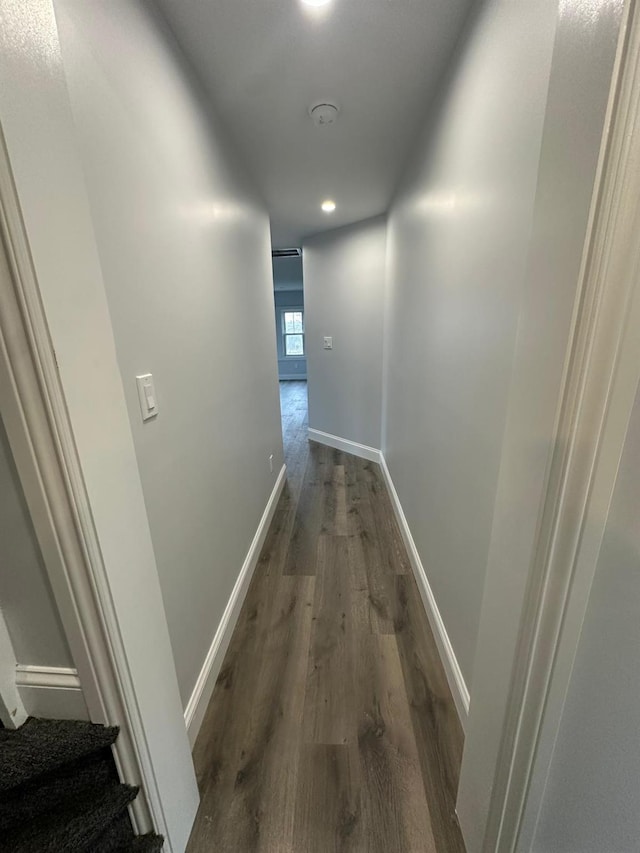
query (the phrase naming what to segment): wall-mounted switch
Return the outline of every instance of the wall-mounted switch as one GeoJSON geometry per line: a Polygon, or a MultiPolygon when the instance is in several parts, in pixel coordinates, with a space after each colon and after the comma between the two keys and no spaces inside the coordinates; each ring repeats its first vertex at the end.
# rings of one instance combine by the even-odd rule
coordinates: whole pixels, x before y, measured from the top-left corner
{"type": "Polygon", "coordinates": [[[330,336],[325,336],[324,339],[324,349],[328,350],[332,349],[333,344],[332,343],[332,337],[330,336]]]}
{"type": "Polygon", "coordinates": [[[139,399],[143,422],[159,414],[152,373],[136,376],[139,399]]]}

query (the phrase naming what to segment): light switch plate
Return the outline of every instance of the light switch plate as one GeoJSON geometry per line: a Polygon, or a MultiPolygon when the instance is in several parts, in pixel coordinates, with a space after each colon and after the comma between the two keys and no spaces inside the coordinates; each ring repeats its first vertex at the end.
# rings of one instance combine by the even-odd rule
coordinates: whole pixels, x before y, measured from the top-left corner
{"type": "Polygon", "coordinates": [[[331,350],[333,345],[332,342],[332,337],[330,336],[325,336],[324,339],[324,349],[331,350]]]}
{"type": "Polygon", "coordinates": [[[142,417],[143,421],[150,419],[158,414],[158,407],[152,374],[151,373],[136,376],[136,380],[142,417]]]}

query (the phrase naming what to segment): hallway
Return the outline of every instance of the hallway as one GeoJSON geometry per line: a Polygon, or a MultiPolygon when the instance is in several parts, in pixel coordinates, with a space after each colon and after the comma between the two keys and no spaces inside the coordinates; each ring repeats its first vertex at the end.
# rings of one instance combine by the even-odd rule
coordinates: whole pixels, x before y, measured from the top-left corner
{"type": "Polygon", "coordinates": [[[121,784],[140,789],[128,812],[133,833],[154,833],[169,853],[326,853],[494,853],[639,853],[640,723],[640,526],[640,3],[629,0],[426,0],[414,3],[364,0],[172,0],[83,3],[76,0],[0,0],[0,722],[8,728],[31,717],[119,727],[113,750],[121,784]]]}
{"type": "Polygon", "coordinates": [[[460,853],[464,848],[453,811],[463,739],[456,713],[378,466],[307,440],[306,382],[287,382],[280,385],[288,479],[193,752],[202,799],[188,852],[328,853],[335,850],[359,853],[460,853]]]}

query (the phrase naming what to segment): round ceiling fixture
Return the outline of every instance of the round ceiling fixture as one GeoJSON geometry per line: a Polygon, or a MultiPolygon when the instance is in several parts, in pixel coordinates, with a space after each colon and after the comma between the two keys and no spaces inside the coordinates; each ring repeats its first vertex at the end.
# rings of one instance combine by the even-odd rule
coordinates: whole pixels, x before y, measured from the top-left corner
{"type": "Polygon", "coordinates": [[[339,109],[335,104],[327,102],[320,102],[312,105],[309,109],[309,113],[315,125],[318,127],[331,125],[335,123],[338,117],[339,109]]]}
{"type": "Polygon", "coordinates": [[[303,4],[308,6],[317,7],[328,5],[332,0],[302,0],[303,4]]]}
{"type": "Polygon", "coordinates": [[[328,199],[322,202],[321,207],[322,211],[326,213],[330,213],[334,212],[336,208],[336,203],[332,200],[328,199]]]}

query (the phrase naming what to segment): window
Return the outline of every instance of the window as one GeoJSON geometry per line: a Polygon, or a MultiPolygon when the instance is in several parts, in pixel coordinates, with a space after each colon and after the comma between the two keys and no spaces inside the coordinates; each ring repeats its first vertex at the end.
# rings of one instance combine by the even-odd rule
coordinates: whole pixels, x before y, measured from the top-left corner
{"type": "Polygon", "coordinates": [[[288,357],[300,357],[304,356],[304,335],[303,314],[302,310],[282,311],[282,329],[284,349],[284,355],[288,357]]]}

